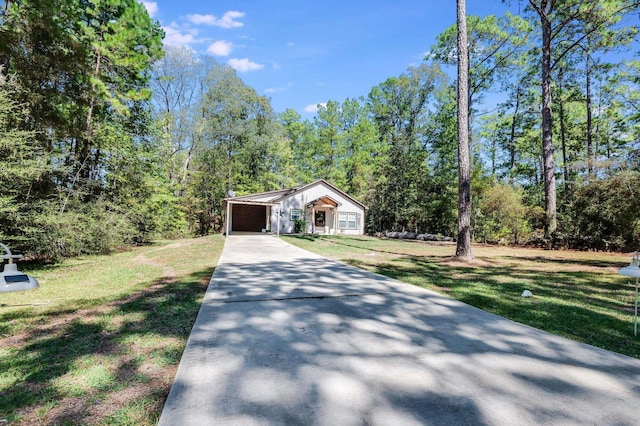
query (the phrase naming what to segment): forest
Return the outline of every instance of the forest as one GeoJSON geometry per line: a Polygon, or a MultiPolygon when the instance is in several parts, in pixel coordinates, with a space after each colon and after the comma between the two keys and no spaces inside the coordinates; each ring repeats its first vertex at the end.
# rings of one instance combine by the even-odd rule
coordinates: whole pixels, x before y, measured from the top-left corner
{"type": "MultiPolygon", "coordinates": [[[[222,233],[223,199],[230,188],[239,195],[301,185],[322,177],[368,205],[367,232],[407,231],[456,236],[458,199],[456,81],[451,72],[456,63],[456,23],[424,46],[429,52],[421,63],[383,81],[357,99],[330,100],[313,119],[303,119],[293,108],[276,114],[269,99],[244,83],[232,68],[188,49],[163,45],[163,29],[136,0],[5,0],[0,15],[0,240],[20,252],[46,262],[82,254],[103,253],[162,238],[222,233]]],[[[522,0],[522,14],[467,18],[469,56],[469,126],[471,145],[472,238],[474,242],[606,250],[637,249],[640,244],[640,69],[637,20],[640,2],[624,0],[522,0]]]]}

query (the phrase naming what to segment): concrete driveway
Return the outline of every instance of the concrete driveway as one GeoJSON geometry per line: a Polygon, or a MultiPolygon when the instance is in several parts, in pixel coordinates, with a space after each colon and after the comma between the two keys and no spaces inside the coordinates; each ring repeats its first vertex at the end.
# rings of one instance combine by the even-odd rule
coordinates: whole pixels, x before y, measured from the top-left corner
{"type": "Polygon", "coordinates": [[[229,236],[191,334],[159,423],[163,425],[490,425],[579,424],[640,425],[640,360],[634,359],[551,335],[488,313],[440,295],[323,258],[290,245],[273,236],[229,236]]]}

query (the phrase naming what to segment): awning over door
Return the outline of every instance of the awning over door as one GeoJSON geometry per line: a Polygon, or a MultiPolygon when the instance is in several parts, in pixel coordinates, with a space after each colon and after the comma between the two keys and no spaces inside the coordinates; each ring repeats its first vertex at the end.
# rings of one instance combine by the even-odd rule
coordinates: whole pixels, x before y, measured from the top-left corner
{"type": "Polygon", "coordinates": [[[324,196],[316,199],[308,203],[307,204],[308,207],[329,208],[335,208],[337,207],[341,204],[329,196],[327,195],[326,195],[324,196]]]}

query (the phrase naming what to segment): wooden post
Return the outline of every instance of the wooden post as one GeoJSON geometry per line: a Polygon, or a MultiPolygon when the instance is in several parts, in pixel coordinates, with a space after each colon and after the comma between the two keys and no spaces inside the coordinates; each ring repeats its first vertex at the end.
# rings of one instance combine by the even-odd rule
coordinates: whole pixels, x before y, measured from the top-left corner
{"type": "Polygon", "coordinates": [[[226,229],[226,235],[228,238],[229,234],[229,229],[230,211],[230,207],[231,203],[228,201],[227,200],[226,218],[226,223],[225,221],[226,229]]]}

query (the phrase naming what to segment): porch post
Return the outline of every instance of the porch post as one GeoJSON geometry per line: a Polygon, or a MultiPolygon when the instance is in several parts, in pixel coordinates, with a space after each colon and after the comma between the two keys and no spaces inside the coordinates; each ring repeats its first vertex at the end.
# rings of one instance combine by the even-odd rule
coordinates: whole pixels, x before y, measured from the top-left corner
{"type": "Polygon", "coordinates": [[[226,215],[226,219],[225,223],[226,227],[226,235],[228,238],[229,234],[229,226],[230,210],[230,206],[231,204],[228,200],[227,204],[226,215]]]}
{"type": "Polygon", "coordinates": [[[277,209],[276,207],[277,223],[277,236],[279,239],[280,229],[280,205],[278,205],[277,209]]]}

